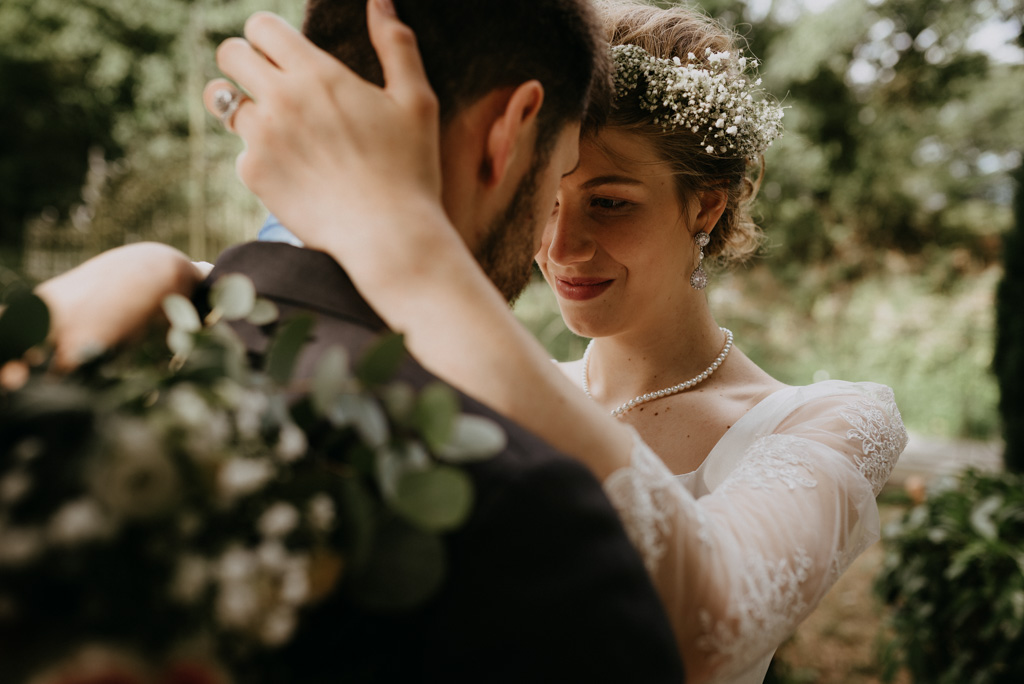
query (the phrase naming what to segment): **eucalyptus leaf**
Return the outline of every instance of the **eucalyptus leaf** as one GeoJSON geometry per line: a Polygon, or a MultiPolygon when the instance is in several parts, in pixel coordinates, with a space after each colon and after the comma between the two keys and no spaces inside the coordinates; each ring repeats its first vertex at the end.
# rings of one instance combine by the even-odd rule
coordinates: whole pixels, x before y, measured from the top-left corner
{"type": "Polygon", "coordinates": [[[426,448],[418,441],[410,441],[403,444],[403,459],[407,470],[412,471],[422,471],[434,467],[434,462],[426,448]]]}
{"type": "Polygon", "coordinates": [[[240,273],[233,273],[221,277],[212,286],[210,292],[210,303],[214,311],[219,312],[219,317],[229,321],[243,319],[252,314],[256,303],[256,292],[254,284],[250,278],[240,273]]]}
{"type": "Polygon", "coordinates": [[[249,373],[248,353],[244,343],[234,329],[226,325],[214,325],[210,331],[210,337],[217,341],[221,354],[221,374],[239,381],[246,377],[249,373]]]}
{"type": "Polygon", "coordinates": [[[337,428],[351,426],[356,430],[362,440],[371,448],[378,448],[382,446],[388,441],[390,434],[389,424],[386,415],[381,407],[373,398],[358,394],[344,394],[336,399],[327,409],[325,416],[337,428]]]}
{"type": "Polygon", "coordinates": [[[455,418],[458,414],[459,402],[453,389],[439,381],[428,385],[422,389],[415,402],[411,418],[411,423],[423,437],[430,449],[435,451],[448,442],[452,436],[455,418]]]}
{"type": "Polygon", "coordinates": [[[166,339],[168,347],[173,354],[184,357],[189,355],[193,350],[195,346],[194,335],[189,331],[179,327],[173,326],[168,330],[166,339]]]}
{"type": "Polygon", "coordinates": [[[277,306],[270,300],[263,298],[257,298],[252,310],[247,316],[246,321],[254,325],[261,326],[270,324],[277,320],[279,316],[279,311],[277,306]]]}
{"type": "Polygon", "coordinates": [[[373,460],[374,472],[377,482],[387,500],[393,499],[396,495],[399,481],[405,473],[404,462],[399,453],[389,446],[382,446],[375,451],[373,460]]]}
{"type": "Polygon", "coordinates": [[[312,398],[314,408],[322,415],[326,415],[341,395],[345,393],[350,378],[349,371],[349,359],[347,350],[338,344],[328,349],[317,362],[312,384],[312,398]]]}
{"type": "Polygon", "coordinates": [[[395,612],[416,607],[431,597],[440,587],[446,568],[444,547],[438,537],[418,529],[397,518],[392,518],[384,521],[376,533],[371,554],[361,569],[350,578],[349,591],[353,600],[364,607],[381,612],[395,612]]]}
{"type": "Polygon", "coordinates": [[[187,333],[194,333],[199,331],[202,326],[199,315],[191,301],[182,295],[174,293],[167,296],[163,299],[162,308],[172,328],[187,333]]]}
{"type": "Polygon", "coordinates": [[[425,471],[435,465],[424,448],[417,441],[399,445],[387,444],[378,447],[373,454],[373,472],[386,500],[392,501],[397,495],[398,484],[407,474],[425,471]]]}
{"type": "Polygon", "coordinates": [[[394,377],[406,354],[404,343],[404,338],[401,334],[393,333],[381,338],[366,352],[358,364],[356,370],[356,376],[367,386],[381,385],[394,377]]]}
{"type": "Polygon", "coordinates": [[[20,358],[27,350],[44,342],[49,332],[50,316],[47,306],[38,296],[30,292],[22,292],[8,300],[7,306],[0,317],[0,366],[10,360],[20,358]]]}
{"type": "Polygon", "coordinates": [[[459,414],[454,420],[451,440],[434,450],[434,454],[441,459],[455,464],[486,460],[496,455],[505,449],[507,444],[507,434],[496,422],[485,417],[467,414],[459,414]]]}
{"type": "Polygon", "coordinates": [[[407,423],[411,418],[412,412],[416,402],[416,396],[412,387],[406,383],[395,381],[384,386],[381,390],[381,397],[388,413],[395,421],[401,424],[407,423]]]}
{"type": "Polygon", "coordinates": [[[270,344],[267,354],[266,363],[266,372],[274,381],[281,385],[287,384],[291,377],[300,352],[306,343],[316,321],[312,315],[302,314],[281,325],[270,344]]]}
{"type": "Polygon", "coordinates": [[[355,401],[356,410],[354,414],[353,424],[362,439],[370,446],[375,448],[387,442],[390,434],[387,417],[380,405],[372,398],[361,395],[350,395],[355,401]]]}
{"type": "Polygon", "coordinates": [[[399,479],[392,504],[410,523],[426,531],[441,532],[455,528],[467,518],[472,507],[473,495],[472,483],[465,471],[449,466],[440,465],[426,470],[406,472],[399,479]]]}

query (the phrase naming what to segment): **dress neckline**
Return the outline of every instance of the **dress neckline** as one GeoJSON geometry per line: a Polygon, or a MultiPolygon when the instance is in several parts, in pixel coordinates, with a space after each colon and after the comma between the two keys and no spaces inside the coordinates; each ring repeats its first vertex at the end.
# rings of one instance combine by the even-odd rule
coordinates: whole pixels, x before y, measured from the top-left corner
{"type": "Polygon", "coordinates": [[[746,444],[753,437],[760,436],[760,430],[756,436],[752,434],[754,426],[767,414],[777,410],[780,405],[787,404],[788,408],[784,415],[777,416],[779,422],[806,402],[824,395],[844,390],[849,391],[854,387],[864,384],[837,379],[829,379],[806,385],[787,385],[765,396],[738,419],[722,436],[696,469],[675,476],[687,482],[695,478],[701,478],[711,490],[723,476],[735,467],[735,461],[741,457],[746,444]],[[737,440],[744,442],[744,449],[732,449],[731,443],[737,440]],[[799,401],[789,402],[793,395],[802,395],[799,401]],[[733,458],[723,459],[721,452],[729,452],[733,458]],[[713,474],[706,472],[714,469],[721,471],[713,474]]]}
{"type": "Polygon", "coordinates": [[[699,465],[694,470],[676,475],[678,477],[689,477],[697,475],[712,458],[732,434],[738,433],[745,428],[746,424],[752,421],[760,409],[772,402],[781,394],[793,390],[799,386],[787,385],[766,395],[748,410],[731,426],[727,429],[699,465]]]}

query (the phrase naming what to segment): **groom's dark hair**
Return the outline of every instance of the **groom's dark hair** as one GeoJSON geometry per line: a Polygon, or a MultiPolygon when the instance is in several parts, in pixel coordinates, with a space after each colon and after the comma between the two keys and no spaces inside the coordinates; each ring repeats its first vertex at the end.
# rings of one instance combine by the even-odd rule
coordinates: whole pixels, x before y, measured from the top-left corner
{"type": "MultiPolygon", "coordinates": [[[[399,17],[415,32],[428,77],[438,97],[442,123],[447,122],[454,114],[496,88],[515,86],[532,79],[542,82],[545,98],[538,117],[537,152],[545,156],[556,134],[569,122],[582,121],[586,130],[602,123],[611,99],[611,67],[608,49],[590,0],[394,0],[399,17]]],[[[366,31],[366,0],[308,0],[303,33],[319,47],[337,57],[366,79],[382,85],[382,71],[366,31]]]]}

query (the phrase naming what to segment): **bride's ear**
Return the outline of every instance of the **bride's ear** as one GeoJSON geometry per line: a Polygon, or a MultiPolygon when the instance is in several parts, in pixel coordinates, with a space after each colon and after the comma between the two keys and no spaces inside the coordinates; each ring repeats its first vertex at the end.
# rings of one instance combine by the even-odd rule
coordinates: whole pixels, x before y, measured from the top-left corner
{"type": "Polygon", "coordinates": [[[717,224],[726,207],[728,199],[726,188],[709,188],[699,193],[699,204],[694,222],[691,227],[692,233],[703,232],[710,233],[717,224]]]}
{"type": "Polygon", "coordinates": [[[538,80],[529,80],[510,91],[504,91],[507,95],[492,122],[487,136],[484,160],[481,169],[481,180],[492,186],[500,184],[519,157],[524,155],[531,160],[533,155],[537,118],[544,99],[544,88],[538,80]]]}

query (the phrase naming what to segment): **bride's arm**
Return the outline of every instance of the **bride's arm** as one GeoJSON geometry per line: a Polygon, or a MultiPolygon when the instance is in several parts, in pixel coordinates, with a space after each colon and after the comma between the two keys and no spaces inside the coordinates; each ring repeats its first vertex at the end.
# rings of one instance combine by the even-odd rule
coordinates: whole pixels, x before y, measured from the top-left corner
{"type": "Polygon", "coordinates": [[[49,307],[51,318],[50,341],[54,346],[58,364],[65,368],[73,367],[84,357],[96,351],[113,347],[140,334],[153,322],[164,322],[161,303],[166,295],[173,293],[189,296],[204,274],[201,266],[193,263],[181,252],[169,246],[157,243],[137,243],[110,250],[90,259],[82,264],[37,286],[36,292],[49,307]]]}
{"type": "MultiPolygon", "coordinates": [[[[441,206],[437,101],[425,79],[412,33],[370,1],[368,10],[371,32],[388,82],[384,89],[366,83],[277,17],[258,13],[245,26],[246,39],[226,41],[218,51],[218,65],[254,96],[237,110],[232,126],[249,145],[237,163],[240,177],[276,215],[308,245],[325,251],[341,263],[365,298],[392,328],[406,334],[410,352],[428,369],[546,439],[554,446],[586,463],[601,480],[628,461],[631,433],[586,399],[550,362],[542,348],[517,321],[451,225],[441,206]]],[[[213,112],[212,93],[230,85],[220,80],[207,86],[207,102],[213,112]]]]}

